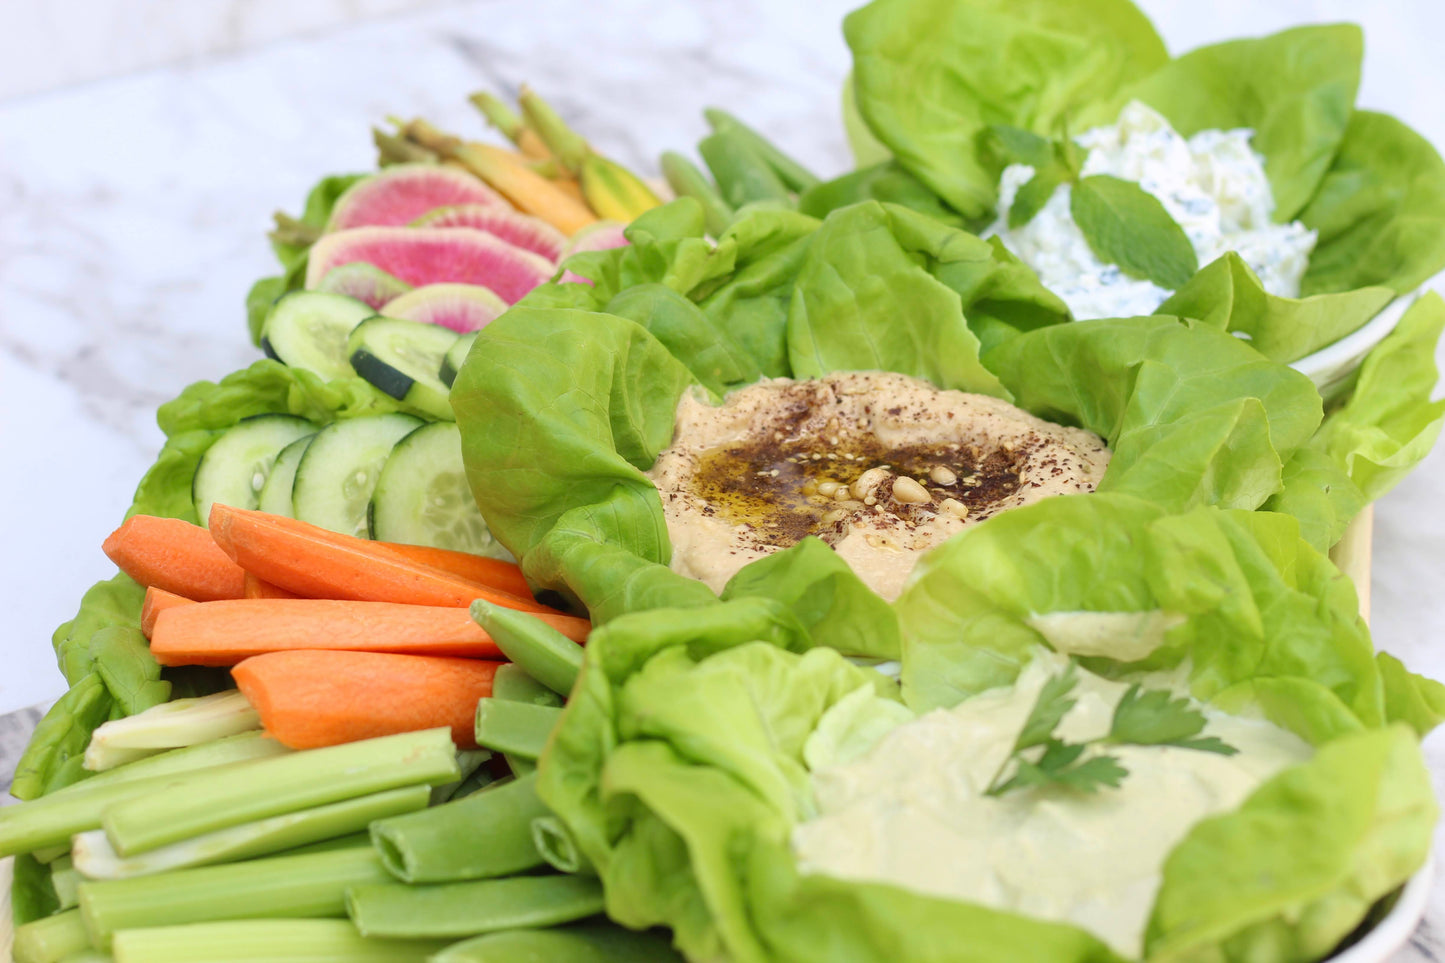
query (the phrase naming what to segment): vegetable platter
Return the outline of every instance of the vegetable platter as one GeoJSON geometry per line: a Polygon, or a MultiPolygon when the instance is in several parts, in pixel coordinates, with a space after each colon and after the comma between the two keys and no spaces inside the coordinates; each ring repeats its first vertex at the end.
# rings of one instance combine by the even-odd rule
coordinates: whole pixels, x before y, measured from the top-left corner
{"type": "MultiPolygon", "coordinates": [[[[1351,26],[1306,27],[1214,47],[1181,37],[1172,59],[1142,13],[1120,0],[996,10],[984,3],[878,0],[845,19],[852,75],[831,81],[857,170],[798,162],[784,133],[734,97],[648,158],[615,155],[604,124],[554,90],[480,89],[464,111],[411,103],[370,122],[379,170],[327,177],[274,217],[275,266],[246,296],[246,360],[160,405],[165,444],[134,496],[90,541],[123,573],[93,586],[53,641],[69,689],[37,729],[0,818],[0,853],[14,854],[17,960],[310,959],[737,959],[1015,959],[1021,946],[1045,960],[1320,959],[1385,919],[1351,954],[1383,953],[1420,908],[1437,811],[1419,739],[1445,716],[1445,691],[1386,636],[1397,580],[1375,581],[1375,636],[1368,629],[1372,501],[1419,478],[1443,414],[1431,395],[1445,302],[1418,287],[1445,263],[1445,165],[1424,137],[1357,103],[1361,38],[1351,26]],[[1080,491],[991,515],[984,489],[1033,470],[1011,443],[857,455],[838,439],[746,455],[747,478],[801,475],[799,510],[829,519],[891,513],[898,532],[922,518],[969,523],[885,593],[824,528],[776,542],[712,591],[692,578],[661,466],[676,413],[780,376],[804,383],[874,369],[1097,444],[1104,457],[1080,491]],[[925,839],[889,811],[927,798],[975,823],[943,818],[925,839]],[[1367,350],[1352,376],[1327,364],[1355,332],[1367,350]],[[1205,174],[1170,181],[1177,157],[1205,174]]],[[[750,481],[716,511],[746,511],[769,483],[750,481]]]]}

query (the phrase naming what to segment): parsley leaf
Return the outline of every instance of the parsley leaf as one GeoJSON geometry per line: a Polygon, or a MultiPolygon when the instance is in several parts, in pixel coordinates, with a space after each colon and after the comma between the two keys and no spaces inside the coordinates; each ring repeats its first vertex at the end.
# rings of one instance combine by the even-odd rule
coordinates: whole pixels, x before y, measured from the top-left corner
{"type": "Polygon", "coordinates": [[[1215,737],[1195,738],[1206,726],[1205,716],[1185,698],[1177,698],[1162,690],[1143,690],[1135,683],[1124,695],[1116,706],[1107,741],[1118,744],[1147,745],[1168,745],[1232,756],[1238,751],[1215,737]]]}
{"type": "Polygon", "coordinates": [[[996,797],[1014,790],[1054,786],[1088,794],[1106,787],[1117,788],[1129,773],[1116,756],[1104,753],[1085,755],[1087,749],[1109,745],[1171,746],[1232,756],[1239,750],[1212,736],[1200,737],[1206,725],[1204,714],[1187,699],[1162,690],[1144,690],[1137,684],[1131,686],[1116,705],[1108,735],[1081,743],[1070,743],[1056,737],[1054,732],[1077,701],[1072,694],[1078,683],[1076,664],[1071,660],[1061,673],[1045,681],[1009,755],[983,794],[996,797]],[[1043,747],[1035,759],[1024,756],[1025,751],[1043,747]]]}

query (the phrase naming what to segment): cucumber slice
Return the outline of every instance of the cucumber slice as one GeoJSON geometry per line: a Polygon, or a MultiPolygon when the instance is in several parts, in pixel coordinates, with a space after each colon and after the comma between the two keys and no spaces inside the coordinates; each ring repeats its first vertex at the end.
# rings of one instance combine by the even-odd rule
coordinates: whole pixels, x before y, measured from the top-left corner
{"type": "Polygon", "coordinates": [[[295,517],[292,502],[292,490],[297,469],[304,453],[315,436],[314,433],[292,442],[282,449],[272,467],[260,492],[259,507],[261,511],[287,517],[295,517]]]}
{"type": "Polygon", "coordinates": [[[217,502],[243,509],[259,508],[259,495],[281,450],[299,438],[315,433],[317,426],[305,419],[289,415],[263,414],[244,419],[221,435],[201,458],[193,478],[192,495],[199,518],[204,525],[209,516],[211,506],[217,502]]]}
{"type": "Polygon", "coordinates": [[[376,312],[366,303],[343,295],[310,291],[296,291],[285,295],[276,301],[262,327],[261,347],[267,355],[289,366],[309,370],[327,380],[356,375],[348,362],[347,337],[360,322],[376,312]]]}
{"type": "Polygon", "coordinates": [[[293,509],[297,518],[337,532],[368,537],[368,506],[387,456],[398,441],[424,423],[419,419],[399,412],[335,422],[318,432],[303,455],[297,469],[292,492],[293,509]]]}
{"type": "Polygon", "coordinates": [[[454,420],[448,396],[449,389],[438,376],[443,358],[459,337],[456,333],[437,325],[389,318],[377,315],[358,324],[348,338],[350,365],[359,375],[381,391],[420,411],[440,419],[454,420]]]}
{"type": "Polygon", "coordinates": [[[371,537],[381,540],[432,546],[511,560],[510,553],[493,538],[475,502],[466,479],[462,459],[460,433],[455,422],[436,422],[414,430],[395,446],[382,469],[371,503],[371,537]]]}
{"type": "Polygon", "coordinates": [[[470,350],[477,337],[476,331],[460,336],[451,349],[447,351],[443,358],[439,374],[441,381],[449,387],[453,385],[456,377],[470,350]]]}

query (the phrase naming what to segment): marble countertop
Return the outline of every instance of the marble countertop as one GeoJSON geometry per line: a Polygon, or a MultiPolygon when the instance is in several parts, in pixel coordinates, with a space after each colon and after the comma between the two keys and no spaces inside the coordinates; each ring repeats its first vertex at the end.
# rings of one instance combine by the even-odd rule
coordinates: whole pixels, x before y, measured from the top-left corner
{"type": "MultiPolygon", "coordinates": [[[[246,335],[243,301],[251,282],[276,270],[264,237],[273,209],[295,210],[320,174],[373,167],[369,128],[389,115],[424,115],[444,127],[480,135],[485,128],[464,98],[479,87],[510,94],[529,81],[605,151],[640,170],[653,170],[661,149],[690,147],[704,133],[703,106],[726,105],[822,174],[840,173],[849,161],[838,118],[838,91],[849,62],[838,25],[853,0],[694,2],[619,0],[525,4],[473,0],[161,68],[0,102],[0,401],[1,503],[0,544],[7,548],[0,588],[9,624],[0,646],[0,714],[53,698],[64,689],[46,642],[55,625],[70,617],[85,587],[114,571],[98,550],[161,444],[154,409],[194,379],[216,379],[260,356],[246,335]]],[[[1439,144],[1445,144],[1445,115],[1437,109],[1445,68],[1435,48],[1445,29],[1445,14],[1432,2],[1361,5],[1320,0],[1227,0],[1214,4],[1144,0],[1173,50],[1310,20],[1350,19],[1365,22],[1368,50],[1360,104],[1397,114],[1439,144]]],[[[1378,506],[1373,578],[1376,639],[1416,669],[1445,677],[1445,653],[1434,643],[1445,627],[1445,594],[1437,590],[1445,557],[1445,452],[1439,451],[1378,506]]],[[[1428,924],[1400,961],[1434,959],[1438,944],[1428,924]]],[[[1438,790],[1445,789],[1445,736],[1426,743],[1438,790]]],[[[1445,928],[1445,886],[1439,886],[1430,916],[1445,928]]],[[[0,786],[12,736],[0,730],[0,786]]]]}

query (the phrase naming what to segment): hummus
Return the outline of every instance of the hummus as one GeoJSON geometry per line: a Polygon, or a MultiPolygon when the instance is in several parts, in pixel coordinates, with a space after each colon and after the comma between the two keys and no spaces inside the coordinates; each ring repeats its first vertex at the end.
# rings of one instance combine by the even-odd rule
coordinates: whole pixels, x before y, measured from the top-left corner
{"type": "Polygon", "coordinates": [[[897,597],[920,554],[968,526],[1008,510],[1054,495],[1094,491],[1111,457],[1101,438],[1088,431],[1052,424],[994,397],[938,389],[922,380],[887,372],[840,372],[816,380],[766,379],[731,394],[720,407],[686,394],[679,405],[672,446],[663,452],[647,475],[660,491],[673,552],[672,568],[719,591],[742,566],[812,535],[830,545],[872,589],[889,600],[897,597]]]}

